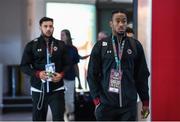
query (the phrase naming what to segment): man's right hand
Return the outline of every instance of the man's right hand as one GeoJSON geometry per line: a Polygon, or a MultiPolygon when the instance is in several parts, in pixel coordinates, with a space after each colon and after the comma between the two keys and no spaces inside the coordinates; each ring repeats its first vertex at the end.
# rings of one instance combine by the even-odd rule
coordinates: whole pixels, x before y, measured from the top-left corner
{"type": "Polygon", "coordinates": [[[48,76],[46,72],[44,71],[40,71],[39,76],[40,79],[47,80],[48,76]]]}

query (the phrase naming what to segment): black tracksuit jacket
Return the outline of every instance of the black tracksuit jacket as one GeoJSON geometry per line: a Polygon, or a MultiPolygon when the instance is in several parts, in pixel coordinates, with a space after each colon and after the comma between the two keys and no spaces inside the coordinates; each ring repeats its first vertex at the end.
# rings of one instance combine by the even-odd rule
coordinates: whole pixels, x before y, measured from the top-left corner
{"type": "MultiPolygon", "coordinates": [[[[136,39],[131,40],[127,37],[124,37],[125,41],[125,45],[123,51],[122,59],[121,61],[121,65],[123,73],[122,80],[122,105],[124,106],[132,104],[137,102],[137,92],[139,95],[141,100],[144,101],[149,101],[148,84],[149,70],[148,70],[142,45],[141,45],[139,41],[135,40],[136,39]],[[135,50],[130,42],[131,41],[135,41],[135,45],[136,51],[135,50]],[[132,52],[133,53],[129,53],[127,52],[132,52]]],[[[111,37],[108,37],[107,39],[100,41],[97,42],[94,46],[92,50],[88,67],[88,74],[87,78],[90,90],[91,95],[94,99],[99,98],[101,102],[101,103],[112,106],[119,107],[119,94],[108,92],[110,75],[110,72],[113,67],[114,69],[116,65],[115,61],[114,54],[111,37]]],[[[116,44],[117,46],[117,39],[115,39],[116,44]]]]}
{"type": "MultiPolygon", "coordinates": [[[[31,86],[35,88],[40,90],[41,88],[41,84],[42,82],[39,77],[38,78],[36,74],[38,70],[39,71],[45,70],[45,66],[47,63],[47,62],[46,43],[42,35],[39,37],[29,42],[26,46],[24,50],[24,51],[20,66],[22,71],[23,72],[31,77],[30,82],[31,82],[31,86]]],[[[71,65],[71,61],[69,59],[67,52],[67,50],[63,41],[57,40],[55,38],[51,37],[49,40],[49,41],[51,44],[53,40],[53,51],[51,59],[52,64],[53,63],[55,63],[55,71],[59,73],[64,72],[68,69],[69,65],[71,65]]],[[[62,86],[63,86],[63,81],[61,81],[56,83],[50,82],[49,87],[50,92],[62,86]]],[[[44,86],[46,86],[45,84],[44,86]]]]}

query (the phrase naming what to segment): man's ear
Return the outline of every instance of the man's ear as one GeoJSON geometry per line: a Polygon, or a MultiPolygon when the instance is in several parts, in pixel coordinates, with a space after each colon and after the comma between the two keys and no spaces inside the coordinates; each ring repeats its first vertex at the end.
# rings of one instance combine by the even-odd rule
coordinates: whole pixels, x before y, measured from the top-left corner
{"type": "Polygon", "coordinates": [[[112,29],[112,21],[109,21],[109,25],[112,29]]]}

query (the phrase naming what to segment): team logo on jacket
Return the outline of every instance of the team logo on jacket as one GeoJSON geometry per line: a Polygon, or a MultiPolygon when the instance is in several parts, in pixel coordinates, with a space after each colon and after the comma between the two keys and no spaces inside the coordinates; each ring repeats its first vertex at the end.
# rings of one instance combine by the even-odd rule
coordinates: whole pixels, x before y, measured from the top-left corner
{"type": "Polygon", "coordinates": [[[102,46],[107,46],[107,42],[102,42],[102,46]]]}
{"type": "Polygon", "coordinates": [[[36,37],[34,40],[35,42],[39,40],[37,39],[36,37]]]}
{"type": "Polygon", "coordinates": [[[42,50],[41,48],[36,50],[39,52],[43,51],[42,50]]]}
{"type": "Polygon", "coordinates": [[[127,49],[127,52],[129,55],[132,54],[132,50],[131,49],[127,49]]]}
{"type": "Polygon", "coordinates": [[[111,50],[107,50],[107,53],[111,53],[111,50]]]}
{"type": "Polygon", "coordinates": [[[53,49],[54,51],[58,51],[56,50],[58,49],[55,45],[53,49]]]}

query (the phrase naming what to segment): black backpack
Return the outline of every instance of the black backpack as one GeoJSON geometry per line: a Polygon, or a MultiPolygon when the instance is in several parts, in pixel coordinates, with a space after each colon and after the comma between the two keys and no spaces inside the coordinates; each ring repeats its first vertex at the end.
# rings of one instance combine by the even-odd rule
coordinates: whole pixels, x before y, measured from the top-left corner
{"type": "Polygon", "coordinates": [[[137,55],[137,51],[136,40],[134,38],[130,37],[128,37],[130,44],[135,54],[136,55],[137,55]]]}

